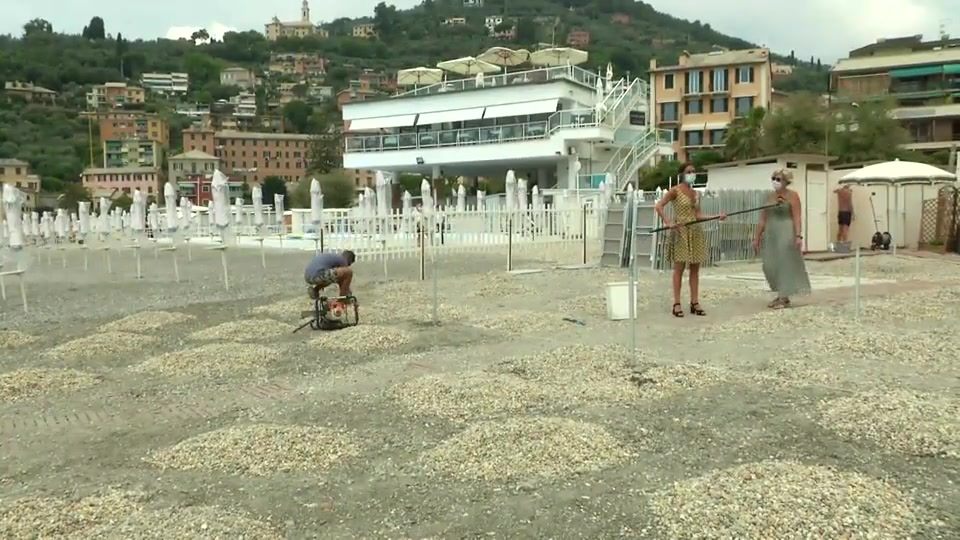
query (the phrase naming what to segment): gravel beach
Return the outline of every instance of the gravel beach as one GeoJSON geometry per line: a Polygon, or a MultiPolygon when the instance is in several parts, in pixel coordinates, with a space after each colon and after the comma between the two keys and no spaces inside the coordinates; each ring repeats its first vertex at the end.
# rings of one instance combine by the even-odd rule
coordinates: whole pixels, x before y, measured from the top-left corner
{"type": "Polygon", "coordinates": [[[640,272],[635,351],[629,322],[607,321],[603,285],[629,277],[620,269],[556,269],[542,260],[516,258],[515,268],[532,272],[508,274],[500,254],[440,254],[421,282],[417,260],[359,261],[353,288],[359,299],[361,325],[336,332],[294,331],[308,302],[301,277],[312,252],[268,252],[265,270],[258,251],[228,250],[230,290],[225,289],[219,253],[195,248],[190,262],[180,253],[180,283],[174,281],[171,253],[143,254],[143,279],[137,280],[134,253],[114,251],[108,275],[103,253],[90,252],[86,272],[80,251],[67,251],[67,265],[41,257],[26,270],[29,311],[24,313],[15,279],[5,283],[8,297],[0,303],[0,539],[427,539],[498,538],[736,540],[805,539],[960,540],[960,298],[960,265],[950,257],[864,256],[860,316],[855,318],[851,260],[807,263],[815,291],[781,312],[766,310],[770,295],[753,279],[759,264],[732,264],[704,270],[702,301],[707,317],[671,317],[668,273],[640,272]]]}

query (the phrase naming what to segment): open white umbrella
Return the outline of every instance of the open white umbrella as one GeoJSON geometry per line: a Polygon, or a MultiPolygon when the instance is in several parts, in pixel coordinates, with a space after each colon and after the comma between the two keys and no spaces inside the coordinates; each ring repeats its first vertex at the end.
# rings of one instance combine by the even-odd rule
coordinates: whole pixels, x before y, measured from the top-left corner
{"type": "Polygon", "coordinates": [[[530,54],[530,61],[533,65],[542,66],[553,66],[578,65],[587,61],[589,54],[585,51],[564,47],[556,47],[539,50],[530,54]]]}
{"type": "Polygon", "coordinates": [[[516,50],[505,47],[496,46],[489,49],[476,57],[478,60],[506,68],[519,66],[530,61],[531,53],[525,49],[516,50]]]}
{"type": "Polygon", "coordinates": [[[443,70],[467,76],[474,76],[478,74],[489,73],[495,73],[501,71],[500,67],[485,61],[479,60],[477,58],[468,56],[456,59],[440,62],[436,65],[443,70]]]}
{"type": "Polygon", "coordinates": [[[397,71],[397,85],[402,86],[422,86],[435,84],[441,82],[443,78],[443,70],[435,68],[421,67],[404,69],[397,71]]]}
{"type": "Polygon", "coordinates": [[[931,165],[915,162],[895,160],[867,166],[846,175],[840,180],[840,184],[895,184],[902,185],[912,183],[935,183],[952,182],[957,180],[957,175],[931,165]]]}
{"type": "MultiPolygon", "coordinates": [[[[900,188],[909,185],[947,184],[956,182],[958,176],[931,165],[915,162],[895,160],[864,167],[848,174],[841,178],[839,184],[874,185],[885,185],[887,190],[887,223],[896,226],[891,226],[893,238],[893,252],[896,253],[896,245],[901,236],[902,231],[906,229],[905,224],[893,218],[900,208],[900,188]],[[891,186],[894,191],[893,204],[891,208],[889,193],[891,186]]],[[[905,212],[901,218],[904,223],[906,218],[905,212]]]]}

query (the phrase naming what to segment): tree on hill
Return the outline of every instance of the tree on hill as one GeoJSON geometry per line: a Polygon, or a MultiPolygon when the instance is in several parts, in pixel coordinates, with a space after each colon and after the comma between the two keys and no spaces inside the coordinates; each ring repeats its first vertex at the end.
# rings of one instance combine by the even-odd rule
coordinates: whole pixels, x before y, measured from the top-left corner
{"type": "Polygon", "coordinates": [[[84,27],[81,35],[86,39],[91,40],[102,40],[106,39],[104,20],[98,16],[94,16],[90,21],[88,25],[84,27]]]}
{"type": "Polygon", "coordinates": [[[200,29],[195,31],[191,35],[191,39],[195,44],[199,42],[205,42],[210,40],[210,35],[206,29],[200,29]]]}
{"type": "Polygon", "coordinates": [[[51,23],[44,19],[39,18],[35,18],[26,23],[23,27],[23,34],[25,38],[41,35],[46,35],[53,34],[53,28],[51,23]]]}

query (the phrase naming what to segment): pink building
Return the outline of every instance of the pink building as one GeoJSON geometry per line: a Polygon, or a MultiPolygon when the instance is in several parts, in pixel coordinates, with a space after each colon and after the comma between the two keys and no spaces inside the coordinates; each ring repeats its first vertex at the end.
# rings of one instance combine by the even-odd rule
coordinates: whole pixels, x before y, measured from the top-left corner
{"type": "Polygon", "coordinates": [[[116,191],[130,195],[138,188],[144,195],[157,197],[160,187],[160,178],[158,169],[150,167],[118,167],[116,168],[91,168],[84,170],[81,177],[83,186],[89,190],[94,197],[107,196],[116,191]]]}

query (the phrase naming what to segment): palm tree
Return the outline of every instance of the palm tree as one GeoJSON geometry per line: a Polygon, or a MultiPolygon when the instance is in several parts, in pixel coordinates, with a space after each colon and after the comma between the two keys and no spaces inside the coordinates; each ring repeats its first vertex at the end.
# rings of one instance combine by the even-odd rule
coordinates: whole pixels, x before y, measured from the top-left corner
{"type": "Polygon", "coordinates": [[[729,125],[724,142],[725,146],[724,151],[726,158],[730,160],[740,160],[758,157],[762,154],[761,145],[764,121],[766,117],[766,109],[758,107],[751,110],[749,115],[738,117],[729,125]]]}

